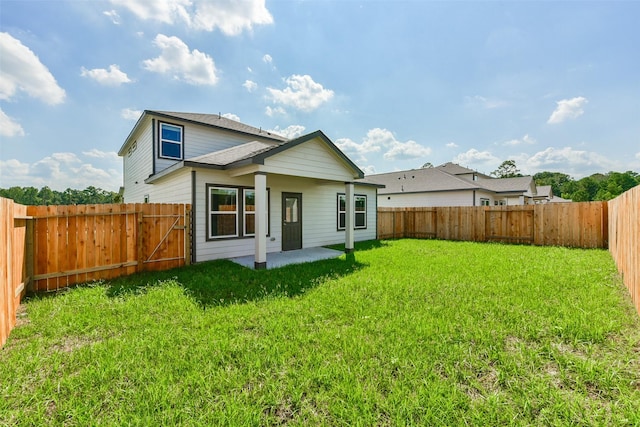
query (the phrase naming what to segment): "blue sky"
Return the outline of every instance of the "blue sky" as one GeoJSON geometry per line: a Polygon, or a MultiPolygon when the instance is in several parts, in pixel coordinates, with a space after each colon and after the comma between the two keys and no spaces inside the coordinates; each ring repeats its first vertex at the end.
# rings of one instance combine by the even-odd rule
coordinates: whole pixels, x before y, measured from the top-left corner
{"type": "Polygon", "coordinates": [[[239,121],[291,137],[321,129],[367,173],[381,173],[452,161],[487,174],[511,158],[523,173],[554,171],[567,173],[576,179],[598,172],[640,170],[640,1],[566,2],[321,1],[198,0],[16,1],[0,0],[0,187],[45,185],[58,190],[95,186],[115,191],[122,185],[122,161],[116,154],[143,109],[224,114],[239,121]]]}

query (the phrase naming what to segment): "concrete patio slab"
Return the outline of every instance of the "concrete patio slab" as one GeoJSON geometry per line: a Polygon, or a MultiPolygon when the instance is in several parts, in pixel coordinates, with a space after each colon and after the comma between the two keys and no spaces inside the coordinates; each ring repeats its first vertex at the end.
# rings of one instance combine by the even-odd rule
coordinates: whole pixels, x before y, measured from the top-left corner
{"type": "MultiPolygon", "coordinates": [[[[292,264],[311,262],[339,257],[344,252],[321,247],[303,249],[281,252],[267,253],[267,269],[277,268],[292,264]]],[[[253,255],[241,257],[230,258],[230,260],[247,268],[254,269],[255,257],[253,255]]]]}

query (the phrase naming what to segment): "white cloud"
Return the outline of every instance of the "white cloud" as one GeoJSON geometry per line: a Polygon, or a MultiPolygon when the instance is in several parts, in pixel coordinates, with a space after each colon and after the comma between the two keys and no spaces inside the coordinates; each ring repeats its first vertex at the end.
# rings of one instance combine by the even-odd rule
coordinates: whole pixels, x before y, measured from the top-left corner
{"type": "Polygon", "coordinates": [[[127,75],[127,74],[121,71],[118,65],[113,64],[109,66],[109,70],[105,69],[93,69],[89,70],[83,67],[81,69],[81,76],[91,78],[103,85],[112,86],[118,86],[124,83],[131,83],[132,81],[127,75]]]}
{"type": "Polygon", "coordinates": [[[374,166],[372,165],[369,165],[365,166],[359,166],[359,168],[363,171],[365,175],[371,175],[376,173],[376,170],[374,166]]]}
{"type": "Polygon", "coordinates": [[[449,148],[457,148],[459,147],[458,144],[457,144],[453,142],[450,142],[446,144],[446,147],[449,148]]]}
{"type": "Polygon", "coordinates": [[[112,10],[108,11],[104,11],[103,14],[111,19],[112,23],[116,25],[118,25],[121,23],[119,14],[115,10],[112,10]]]}
{"type": "Polygon", "coordinates": [[[160,48],[162,52],[160,56],[156,58],[143,61],[143,67],[149,71],[165,74],[172,74],[175,79],[183,80],[188,83],[194,85],[215,85],[218,79],[214,62],[212,58],[204,53],[197,50],[190,51],[189,48],[182,40],[175,36],[169,37],[162,34],[158,34],[155,39],[154,44],[160,48]]]}
{"type": "Polygon", "coordinates": [[[466,152],[461,153],[454,157],[453,162],[473,169],[480,170],[495,169],[501,163],[500,159],[492,154],[488,151],[480,151],[476,149],[471,149],[466,152]]]}
{"type": "Polygon", "coordinates": [[[119,165],[121,160],[114,157],[112,153],[108,153],[97,150],[92,150],[83,155],[94,158],[91,162],[84,160],[72,153],[54,153],[34,163],[25,163],[14,159],[0,160],[0,187],[23,186],[33,186],[37,188],[48,186],[53,189],[61,191],[67,188],[83,189],[89,186],[93,186],[111,191],[117,191],[122,184],[122,175],[119,165]]]}
{"type": "Polygon", "coordinates": [[[347,138],[336,139],[335,143],[343,152],[349,156],[353,156],[356,162],[366,162],[368,154],[381,152],[384,150],[383,157],[387,160],[405,160],[419,158],[431,154],[431,149],[423,146],[412,140],[404,142],[398,141],[392,133],[386,129],[375,128],[368,131],[366,136],[361,143],[357,143],[347,138]]]}
{"type": "Polygon", "coordinates": [[[226,113],[221,116],[224,117],[228,119],[240,122],[241,121],[239,116],[236,115],[231,113],[226,113]]]}
{"type": "Polygon", "coordinates": [[[334,95],[334,91],[324,88],[321,84],[314,82],[310,75],[293,75],[284,80],[288,87],[282,90],[271,88],[267,88],[274,102],[283,104],[307,112],[313,111],[323,104],[329,101],[334,95]]]}
{"type": "Polygon", "coordinates": [[[286,116],[287,114],[286,110],[283,109],[285,108],[279,107],[273,108],[269,106],[267,106],[265,110],[265,114],[270,117],[273,117],[279,115],[286,116]]]}
{"type": "Polygon", "coordinates": [[[89,151],[83,151],[82,154],[86,155],[84,156],[90,157],[110,160],[118,162],[120,162],[120,158],[116,152],[114,151],[105,152],[94,148],[89,151]]]}
{"type": "Polygon", "coordinates": [[[143,20],[152,20],[161,22],[167,24],[175,24],[177,19],[191,25],[191,17],[188,9],[191,4],[191,0],[156,0],[152,1],[144,0],[111,0],[112,4],[127,8],[139,18],[143,20]]]}
{"type": "Polygon", "coordinates": [[[265,54],[262,59],[263,59],[264,62],[268,64],[272,64],[273,60],[273,59],[269,54],[265,54]]]}
{"type": "Polygon", "coordinates": [[[258,84],[250,80],[246,80],[243,84],[242,86],[246,88],[248,92],[252,92],[256,90],[258,86],[258,84]]]}
{"type": "Polygon", "coordinates": [[[125,108],[121,110],[121,117],[128,120],[138,120],[140,116],[141,116],[143,112],[141,110],[137,110],[128,108],[125,108]]]}
{"type": "MultiPolygon", "coordinates": [[[[596,171],[605,172],[612,170],[621,170],[625,167],[597,153],[574,149],[570,147],[558,148],[550,147],[533,154],[523,153],[509,156],[516,164],[521,173],[531,175],[543,171],[556,171],[568,174],[574,178],[578,178],[592,174],[596,171]]],[[[474,148],[453,158],[453,162],[476,170],[493,171],[506,159],[500,159],[488,151],[479,151],[474,148]]]]}
{"type": "Polygon", "coordinates": [[[580,116],[584,113],[583,106],[589,101],[583,97],[574,97],[574,98],[557,101],[557,106],[546,123],[552,124],[561,123],[569,119],[574,119],[580,116]]]}
{"type": "Polygon", "coordinates": [[[0,136],[9,137],[21,136],[25,136],[24,130],[20,124],[10,117],[4,113],[4,111],[0,108],[0,136]]]}
{"type": "Polygon", "coordinates": [[[604,156],[598,153],[581,150],[577,150],[570,147],[557,148],[553,147],[549,147],[532,155],[522,154],[514,158],[518,165],[522,165],[522,169],[528,171],[561,171],[575,177],[583,176],[591,174],[595,171],[607,172],[607,171],[620,169],[620,165],[604,156]]]}
{"type": "Polygon", "coordinates": [[[531,145],[536,144],[537,141],[533,138],[526,134],[520,139],[515,139],[504,142],[502,145],[511,146],[521,145],[526,144],[531,145]]]}
{"type": "Polygon", "coordinates": [[[508,104],[506,101],[497,99],[487,98],[482,96],[477,95],[473,96],[465,96],[465,106],[472,108],[493,109],[507,106],[508,104]]]}
{"type": "Polygon", "coordinates": [[[396,141],[390,150],[385,153],[383,157],[388,160],[404,160],[415,159],[427,156],[431,154],[431,149],[423,146],[414,141],[411,140],[403,143],[396,141]]]}
{"type": "Polygon", "coordinates": [[[0,55],[2,62],[0,69],[0,99],[8,100],[15,96],[17,91],[24,91],[30,96],[51,105],[61,104],[64,100],[67,93],[57,84],[56,80],[47,68],[42,64],[37,56],[27,47],[7,33],[0,33],[0,55]]]}
{"type": "Polygon", "coordinates": [[[267,9],[265,5],[265,0],[246,0],[242,1],[226,0],[213,1],[209,0],[208,1],[196,2],[196,13],[194,21],[194,28],[211,31],[217,27],[225,34],[231,36],[240,34],[242,31],[247,30],[251,31],[254,24],[264,25],[273,23],[273,17],[267,9]]]}
{"type": "Polygon", "coordinates": [[[639,161],[640,159],[640,152],[639,152],[635,154],[635,156],[639,161]]]}
{"type": "Polygon", "coordinates": [[[274,129],[267,131],[269,132],[277,134],[289,139],[294,139],[304,134],[305,127],[300,125],[291,125],[281,130],[278,125],[274,129]]]}
{"type": "Polygon", "coordinates": [[[246,0],[242,1],[224,0],[156,0],[152,1],[146,0],[110,0],[114,4],[127,8],[139,18],[145,20],[153,20],[172,25],[185,24],[189,27],[198,30],[212,31],[217,28],[225,34],[230,36],[237,35],[246,30],[251,31],[254,25],[263,25],[273,23],[273,18],[265,5],[265,0],[246,0]]]}

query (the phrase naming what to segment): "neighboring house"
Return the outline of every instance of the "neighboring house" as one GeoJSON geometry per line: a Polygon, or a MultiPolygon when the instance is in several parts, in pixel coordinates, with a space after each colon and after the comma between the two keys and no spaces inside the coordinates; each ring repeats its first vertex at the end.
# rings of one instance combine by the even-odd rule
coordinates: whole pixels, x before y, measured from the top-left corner
{"type": "Polygon", "coordinates": [[[453,163],[447,163],[435,167],[393,172],[366,176],[362,181],[367,183],[385,185],[378,192],[378,207],[465,206],[520,205],[538,203],[546,203],[552,200],[551,189],[545,187],[542,195],[536,186],[532,176],[509,178],[495,178],[458,165],[453,163]]]}
{"type": "Polygon", "coordinates": [[[537,186],[537,195],[531,197],[536,204],[541,203],[569,203],[573,200],[563,198],[558,196],[553,195],[552,186],[548,185],[543,186],[537,186]]]}
{"type": "Polygon", "coordinates": [[[193,262],[241,256],[255,255],[255,268],[266,268],[266,253],[344,243],[346,252],[353,251],[353,241],[376,239],[377,221],[377,185],[355,181],[364,174],[323,132],[317,131],[292,140],[218,115],[152,111],[146,110],[138,120],[118,153],[124,161],[124,202],[187,203],[192,205],[193,232],[191,254],[193,262]]]}

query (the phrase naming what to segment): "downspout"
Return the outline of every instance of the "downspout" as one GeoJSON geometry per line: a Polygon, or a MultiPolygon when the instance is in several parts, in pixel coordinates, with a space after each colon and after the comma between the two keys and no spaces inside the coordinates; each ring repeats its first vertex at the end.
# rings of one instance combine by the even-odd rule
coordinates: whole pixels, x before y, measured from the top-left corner
{"type": "Polygon", "coordinates": [[[191,241],[191,263],[195,263],[197,258],[196,257],[196,219],[197,215],[196,202],[196,171],[192,169],[191,174],[191,204],[192,208],[191,221],[191,234],[192,232],[191,241]]]}
{"type": "Polygon", "coordinates": [[[472,206],[474,206],[475,208],[476,204],[476,190],[473,190],[473,201],[472,206]]]}
{"type": "Polygon", "coordinates": [[[152,175],[156,175],[156,157],[157,153],[156,148],[157,141],[156,140],[157,137],[156,132],[156,120],[152,118],[152,175]]]}

